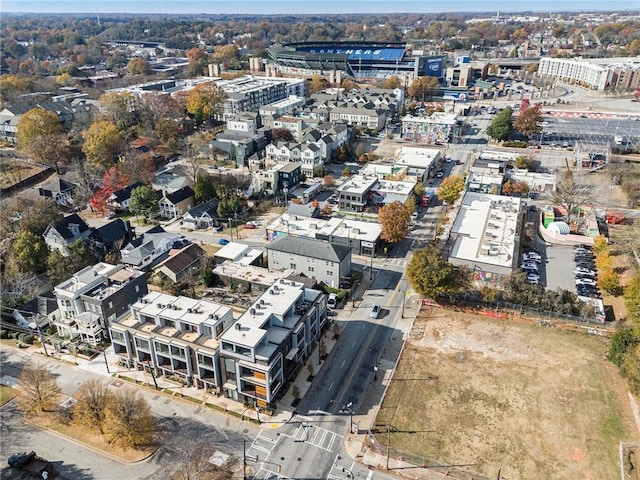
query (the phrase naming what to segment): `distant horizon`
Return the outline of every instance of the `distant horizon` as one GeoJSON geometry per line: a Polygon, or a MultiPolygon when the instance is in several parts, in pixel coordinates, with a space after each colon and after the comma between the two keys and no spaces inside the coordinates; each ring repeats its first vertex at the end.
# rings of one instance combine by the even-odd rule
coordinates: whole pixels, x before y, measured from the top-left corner
{"type": "Polygon", "coordinates": [[[595,11],[599,12],[640,11],[640,0],[611,0],[607,2],[591,0],[539,0],[534,3],[522,0],[491,0],[484,2],[469,0],[451,0],[444,5],[422,0],[347,0],[313,0],[305,2],[290,0],[257,1],[253,0],[237,0],[230,2],[195,0],[172,1],[166,0],[113,0],[109,2],[90,2],[79,0],[1,0],[0,11],[5,13],[42,14],[85,14],[89,15],[126,13],[135,14],[173,14],[177,15],[220,14],[294,15],[299,14],[399,14],[422,13],[426,14],[445,13],[490,13],[499,11],[506,13],[537,13],[595,11]]]}

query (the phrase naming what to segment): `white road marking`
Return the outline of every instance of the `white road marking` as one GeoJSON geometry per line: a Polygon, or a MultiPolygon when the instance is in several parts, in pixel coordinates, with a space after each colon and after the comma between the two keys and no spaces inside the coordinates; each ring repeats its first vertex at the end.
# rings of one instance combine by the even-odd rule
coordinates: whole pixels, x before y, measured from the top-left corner
{"type": "Polygon", "coordinates": [[[343,360],[343,361],[340,368],[343,368],[346,362],[346,360],[343,360]]]}
{"type": "Polygon", "coordinates": [[[333,383],[333,381],[328,388],[328,392],[329,391],[332,389],[333,383]]]}

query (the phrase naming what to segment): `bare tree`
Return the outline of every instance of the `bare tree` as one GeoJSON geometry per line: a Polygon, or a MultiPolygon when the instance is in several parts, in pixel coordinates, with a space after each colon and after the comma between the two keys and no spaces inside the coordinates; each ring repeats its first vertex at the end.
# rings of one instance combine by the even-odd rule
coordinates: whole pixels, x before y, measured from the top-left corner
{"type": "Polygon", "coordinates": [[[595,200],[597,193],[593,186],[588,181],[585,174],[580,173],[576,173],[570,170],[565,170],[562,175],[556,186],[556,191],[552,197],[552,201],[566,209],[569,221],[575,213],[582,207],[591,203],[595,200]]]}
{"type": "Polygon", "coordinates": [[[105,419],[105,432],[107,435],[110,443],[116,443],[126,448],[134,448],[150,444],[154,437],[156,424],[151,412],[150,407],[146,401],[133,390],[129,388],[125,388],[116,394],[113,401],[109,403],[105,419]]]}
{"type": "Polygon", "coordinates": [[[54,375],[48,371],[44,365],[29,361],[23,367],[19,384],[22,391],[19,402],[22,409],[26,412],[36,409],[42,412],[53,409],[56,403],[56,399],[62,390],[54,375]]]}
{"type": "Polygon", "coordinates": [[[180,460],[170,478],[177,480],[231,480],[235,475],[239,463],[236,457],[230,457],[220,463],[216,462],[212,462],[212,457],[215,452],[215,448],[208,444],[187,440],[174,449],[175,457],[180,460]]]}
{"type": "Polygon", "coordinates": [[[113,401],[114,396],[107,386],[95,379],[82,383],[75,395],[76,401],[74,408],[74,420],[80,424],[92,428],[97,428],[102,435],[104,432],[104,425],[109,404],[113,401]]]}

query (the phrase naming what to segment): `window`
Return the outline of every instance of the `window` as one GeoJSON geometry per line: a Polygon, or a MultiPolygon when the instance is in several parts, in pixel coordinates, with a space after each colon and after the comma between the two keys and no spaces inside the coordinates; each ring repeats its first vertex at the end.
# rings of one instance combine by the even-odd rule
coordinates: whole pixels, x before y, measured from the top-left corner
{"type": "Polygon", "coordinates": [[[111,300],[108,305],[109,309],[112,309],[113,307],[113,303],[111,300]]]}
{"type": "Polygon", "coordinates": [[[149,341],[143,339],[137,338],[136,337],[135,342],[136,347],[141,348],[147,350],[149,350],[149,341]]]}
{"type": "Polygon", "coordinates": [[[310,272],[314,272],[314,267],[308,267],[308,271],[310,272]]]}
{"type": "Polygon", "coordinates": [[[139,292],[139,285],[136,285],[135,288],[135,292],[139,292]]]}
{"type": "Polygon", "coordinates": [[[327,273],[328,276],[332,276],[334,275],[333,271],[328,270],[327,273]]]}
{"type": "Polygon", "coordinates": [[[118,341],[123,342],[124,340],[124,334],[121,332],[115,331],[111,331],[111,337],[113,341],[118,341]]]}
{"type": "Polygon", "coordinates": [[[223,323],[221,321],[216,327],[216,332],[215,330],[216,336],[217,337],[218,337],[223,333],[224,327],[223,323]]]}
{"type": "Polygon", "coordinates": [[[296,264],[294,263],[290,263],[290,268],[295,270],[296,268],[296,264]]]}
{"type": "Polygon", "coordinates": [[[212,334],[212,330],[210,326],[206,325],[203,325],[201,326],[203,335],[208,336],[206,337],[211,337],[212,334]]]}

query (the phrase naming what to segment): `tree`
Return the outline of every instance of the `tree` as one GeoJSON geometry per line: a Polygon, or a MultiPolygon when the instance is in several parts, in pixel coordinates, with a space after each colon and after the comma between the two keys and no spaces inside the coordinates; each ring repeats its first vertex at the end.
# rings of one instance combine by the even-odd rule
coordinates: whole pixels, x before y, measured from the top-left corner
{"type": "Polygon", "coordinates": [[[608,251],[609,247],[607,239],[604,235],[600,235],[594,239],[593,250],[593,252],[596,256],[600,254],[608,251]]]}
{"type": "Polygon", "coordinates": [[[120,174],[127,178],[128,184],[131,183],[140,182],[146,184],[152,183],[156,176],[156,167],[152,156],[149,152],[142,153],[136,150],[132,149],[121,157],[117,167],[120,174]]]}
{"type": "Polygon", "coordinates": [[[520,197],[528,195],[530,189],[529,184],[525,181],[515,181],[512,185],[512,189],[513,193],[518,194],[520,197]]]}
{"type": "Polygon", "coordinates": [[[41,273],[45,270],[48,253],[47,247],[41,236],[35,234],[28,230],[21,230],[12,245],[11,252],[17,267],[21,270],[37,274],[41,273]]]}
{"type": "Polygon", "coordinates": [[[141,186],[132,190],[130,198],[129,207],[130,212],[137,216],[141,215],[147,221],[155,217],[159,211],[158,196],[154,190],[147,186],[141,186]]]}
{"type": "Polygon", "coordinates": [[[54,375],[47,370],[45,366],[28,360],[23,367],[19,382],[22,393],[19,398],[19,403],[21,407],[26,413],[36,409],[42,412],[52,409],[56,405],[58,396],[62,390],[54,375]]]}
{"type": "Polygon", "coordinates": [[[628,381],[630,390],[636,395],[640,394],[640,345],[636,345],[633,349],[631,349],[625,354],[623,362],[620,369],[621,373],[628,381]]]}
{"type": "Polygon", "coordinates": [[[396,243],[404,239],[408,233],[411,220],[411,213],[405,204],[399,201],[395,201],[390,204],[380,208],[378,214],[378,222],[381,226],[381,238],[387,242],[392,243],[396,243]]]}
{"type": "Polygon", "coordinates": [[[618,273],[612,270],[603,272],[599,275],[598,280],[598,284],[601,289],[611,295],[615,296],[619,296],[623,294],[623,289],[620,283],[620,277],[618,273]]]}
{"type": "Polygon", "coordinates": [[[393,76],[389,77],[384,80],[382,86],[385,89],[394,89],[402,87],[402,83],[398,76],[393,76]]]}
{"type": "Polygon", "coordinates": [[[209,56],[205,52],[204,48],[198,47],[187,50],[186,54],[188,62],[188,74],[193,77],[203,75],[205,72],[205,68],[209,60],[209,56]]]}
{"type": "Polygon", "coordinates": [[[334,185],[335,187],[335,180],[333,176],[329,174],[328,174],[323,177],[323,185],[327,188],[332,188],[334,185]]]}
{"type": "Polygon", "coordinates": [[[495,115],[491,123],[487,128],[487,134],[494,139],[500,141],[510,138],[513,129],[512,122],[512,116],[513,112],[510,107],[508,107],[495,115]]]}
{"type": "Polygon", "coordinates": [[[187,99],[187,110],[199,124],[214,118],[222,118],[224,109],[224,103],[226,96],[223,90],[218,87],[212,82],[207,82],[195,86],[189,93],[187,99]]]}
{"type": "Polygon", "coordinates": [[[435,77],[427,76],[423,76],[415,79],[409,87],[408,91],[409,95],[416,99],[419,99],[424,102],[424,101],[427,96],[431,97],[438,90],[440,86],[440,81],[435,77]]]}
{"type": "Polygon", "coordinates": [[[533,159],[524,155],[520,155],[516,157],[515,162],[515,167],[519,169],[524,169],[529,170],[531,167],[533,163],[533,159]]]}
{"type": "Polygon", "coordinates": [[[274,142],[279,140],[288,141],[294,141],[294,137],[292,133],[289,129],[285,128],[274,128],[271,130],[272,140],[274,142]]]}
{"type": "Polygon", "coordinates": [[[107,386],[102,383],[99,380],[93,379],[82,383],[75,394],[74,415],[74,421],[89,428],[97,428],[103,434],[108,405],[113,401],[113,395],[107,386]]]}
{"type": "Polygon", "coordinates": [[[127,70],[130,75],[148,75],[151,71],[151,67],[148,60],[140,57],[135,57],[130,60],[127,64],[127,70]]]}
{"type": "Polygon", "coordinates": [[[414,193],[416,197],[421,198],[424,194],[426,190],[426,189],[423,183],[417,183],[415,187],[414,188],[414,193]]]}
{"type": "Polygon", "coordinates": [[[568,169],[563,172],[560,179],[556,185],[556,190],[552,196],[552,201],[566,209],[570,218],[584,206],[591,203],[595,198],[595,191],[590,183],[587,179],[585,174],[575,173],[568,169]]]}
{"type": "Polygon", "coordinates": [[[90,245],[80,240],[78,240],[67,247],[68,254],[65,256],[56,251],[50,252],[47,258],[47,275],[54,286],[67,279],[77,272],[88,266],[96,263],[97,259],[90,245]]]}
{"type": "Polygon", "coordinates": [[[441,182],[437,195],[440,200],[450,205],[454,204],[458,199],[464,190],[464,178],[460,176],[449,176],[441,182]]]}
{"type": "Polygon", "coordinates": [[[352,174],[351,170],[348,166],[343,169],[342,174],[343,177],[350,177],[352,174]]]}
{"type": "Polygon", "coordinates": [[[168,477],[172,480],[232,480],[238,467],[238,459],[235,457],[230,457],[220,466],[209,461],[217,448],[204,441],[200,442],[189,439],[172,448],[173,458],[177,459],[177,465],[171,465],[171,471],[168,477]]]}
{"type": "Polygon", "coordinates": [[[118,129],[115,124],[107,120],[102,120],[93,123],[82,135],[84,140],[82,149],[89,163],[93,166],[103,170],[113,165],[116,159],[122,150],[123,140],[118,129]]]}
{"type": "Polygon", "coordinates": [[[50,224],[59,222],[64,218],[58,205],[50,199],[39,199],[33,202],[26,200],[18,200],[18,207],[20,212],[22,212],[22,217],[19,222],[19,230],[27,230],[37,235],[42,235],[50,224]]]}
{"type": "Polygon", "coordinates": [[[113,123],[123,135],[129,127],[136,124],[138,120],[135,108],[137,102],[135,97],[131,93],[123,92],[109,92],[100,96],[99,100],[103,119],[113,123]]]}
{"type": "Polygon", "coordinates": [[[539,135],[542,130],[541,122],[542,116],[540,109],[542,104],[538,103],[536,105],[529,107],[521,108],[519,114],[514,122],[514,126],[517,130],[526,135],[539,135]]]}
{"type": "Polygon", "coordinates": [[[622,365],[625,356],[627,352],[633,349],[638,345],[640,345],[640,337],[632,328],[625,328],[615,332],[611,338],[609,346],[609,351],[607,357],[610,361],[619,367],[622,365]]]}
{"type": "Polygon", "coordinates": [[[126,448],[134,448],[147,445],[152,441],[155,430],[155,421],[152,415],[151,410],[147,402],[132,389],[124,388],[116,393],[112,402],[109,402],[105,417],[104,429],[110,443],[116,443],[126,448]]]}
{"type": "Polygon", "coordinates": [[[105,212],[108,208],[108,200],[113,193],[125,187],[129,182],[128,178],[119,169],[112,165],[103,175],[102,182],[102,188],[96,191],[89,201],[90,206],[94,211],[101,212],[105,212]]]}
{"type": "Polygon", "coordinates": [[[197,203],[205,202],[210,200],[216,197],[216,190],[214,182],[212,176],[206,173],[199,173],[197,176],[196,181],[194,185],[194,189],[195,199],[197,203]]]}
{"type": "Polygon", "coordinates": [[[323,90],[329,86],[327,80],[320,75],[313,75],[309,84],[309,91],[311,94],[319,92],[323,90]]]}
{"type": "Polygon", "coordinates": [[[241,208],[241,200],[239,196],[235,193],[230,193],[223,196],[219,201],[217,209],[217,213],[220,218],[225,218],[234,217],[241,208]]]}
{"type": "Polygon", "coordinates": [[[63,131],[63,127],[57,114],[40,108],[30,110],[23,115],[18,122],[16,135],[18,149],[24,154],[32,158],[39,163],[52,166],[59,172],[59,165],[68,162],[69,156],[69,146],[66,134],[63,131]]]}
{"type": "Polygon", "coordinates": [[[454,293],[464,288],[467,283],[464,274],[444,259],[434,244],[430,244],[429,246],[415,251],[406,268],[407,277],[413,289],[422,296],[428,298],[436,298],[438,295],[454,293]]]}
{"type": "Polygon", "coordinates": [[[624,297],[625,304],[627,311],[628,318],[640,328],[640,273],[633,278],[625,288],[624,297]]]}

